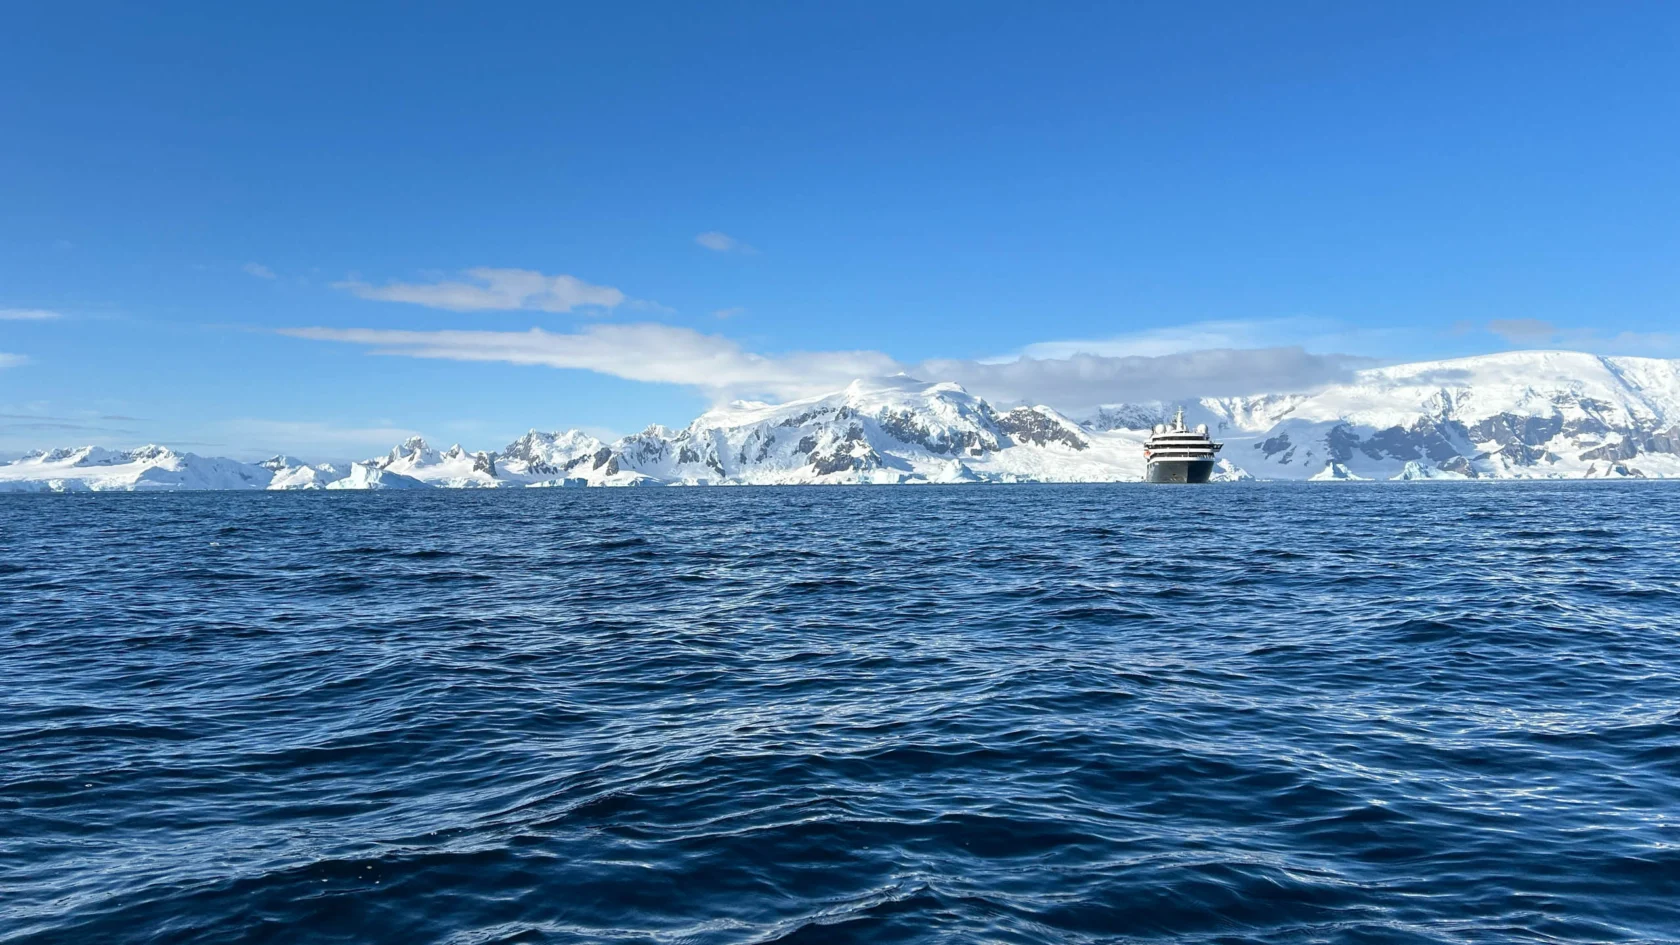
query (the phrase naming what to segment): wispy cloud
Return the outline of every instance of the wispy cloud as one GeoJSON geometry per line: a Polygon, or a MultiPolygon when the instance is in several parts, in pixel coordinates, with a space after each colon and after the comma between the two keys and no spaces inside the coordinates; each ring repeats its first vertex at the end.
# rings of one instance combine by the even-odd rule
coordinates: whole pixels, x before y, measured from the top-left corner
{"type": "Polygon", "coordinates": [[[1081,355],[1112,357],[1154,357],[1192,351],[1219,349],[1244,349],[1300,346],[1310,351],[1345,350],[1350,347],[1366,347],[1388,335],[1386,330],[1352,329],[1335,320],[1305,316],[1245,320],[1211,320],[1168,326],[1098,338],[1048,341],[1028,345],[1016,352],[991,360],[1010,361],[1020,358],[1065,359],[1081,355]]]}
{"type": "Polygon", "coordinates": [[[29,359],[26,355],[0,352],[0,369],[16,367],[29,363],[29,359]]]}
{"type": "Polygon", "coordinates": [[[594,325],[572,333],[553,333],[534,328],[525,332],[461,331],[406,331],[367,329],[300,328],[281,331],[294,337],[366,345],[376,354],[469,361],[487,361],[585,370],[637,381],[686,385],[720,397],[753,395],[791,398],[843,386],[853,378],[893,373],[900,368],[896,361],[878,352],[819,352],[765,356],[747,352],[732,340],[676,326],[646,323],[627,325],[594,325]]]}
{"type": "Polygon", "coordinates": [[[0,420],[24,420],[44,422],[59,422],[69,424],[82,425],[92,421],[111,421],[142,422],[145,418],[112,414],[101,414],[90,412],[73,417],[57,416],[40,413],[24,413],[0,412],[0,420]]]}
{"type": "Polygon", "coordinates": [[[29,308],[0,308],[0,320],[44,320],[61,318],[61,313],[52,310],[29,308]]]}
{"type": "Polygon", "coordinates": [[[100,422],[114,418],[98,417],[87,420],[27,414],[0,414],[0,433],[16,433],[21,432],[87,435],[96,436],[130,436],[134,434],[133,430],[100,422]]]}
{"type": "Polygon", "coordinates": [[[1551,322],[1532,318],[1490,320],[1487,326],[1488,331],[1513,344],[1532,344],[1549,342],[1559,334],[1557,326],[1551,322]]]}
{"type": "Polygon", "coordinates": [[[1379,363],[1374,359],[1342,354],[1314,354],[1298,346],[1238,349],[1221,348],[1148,355],[1111,356],[1079,354],[1064,358],[1019,358],[1011,361],[929,360],[916,367],[917,376],[954,381],[998,404],[1044,404],[1077,414],[1103,404],[1256,394],[1266,392],[1303,392],[1350,379],[1356,370],[1379,363]]]}
{"type": "Polygon", "coordinates": [[[1485,330],[1511,345],[1521,347],[1559,347],[1610,355],[1663,356],[1680,349],[1680,334],[1659,331],[1655,332],[1624,331],[1608,334],[1597,328],[1569,328],[1546,320],[1530,318],[1494,319],[1485,325],[1485,330]]]}
{"type": "Polygon", "coordinates": [[[247,262],[240,269],[247,274],[257,278],[268,280],[272,280],[278,278],[273,269],[265,265],[254,262],[247,262]]]}
{"type": "Polygon", "coordinates": [[[1002,404],[1042,403],[1074,411],[1117,401],[1246,394],[1277,390],[1307,390],[1343,379],[1372,361],[1350,355],[1314,355],[1298,347],[1205,350],[1158,355],[1077,355],[1066,358],[1018,358],[1010,361],[934,360],[909,365],[878,351],[840,351],[761,354],[747,351],[732,339],[666,324],[592,326],[578,332],[402,331],[371,329],[300,328],[281,332],[294,337],[362,345],[381,355],[496,362],[584,370],[637,381],[683,385],[721,401],[738,396],[787,400],[836,390],[855,379],[906,372],[925,379],[958,381],[976,393],[1002,404]]]}
{"type": "Polygon", "coordinates": [[[757,249],[750,245],[720,231],[708,231],[698,234],[694,239],[695,243],[709,250],[722,253],[757,254],[757,249]]]}
{"type": "Polygon", "coordinates": [[[63,446],[78,443],[98,443],[111,446],[114,441],[133,442],[142,438],[134,425],[146,423],[144,419],[122,414],[106,413],[95,410],[64,410],[44,401],[21,404],[0,404],[0,457],[32,449],[63,446]]]}
{"type": "Polygon", "coordinates": [[[479,267],[464,271],[467,281],[443,281],[431,283],[392,283],[380,287],[353,279],[333,285],[364,299],[406,303],[459,312],[529,310],[559,313],[571,312],[577,309],[611,309],[627,301],[624,293],[613,287],[590,284],[570,275],[548,275],[532,270],[479,267]]]}
{"type": "Polygon", "coordinates": [[[723,319],[729,319],[741,316],[746,314],[748,310],[744,307],[738,306],[717,309],[713,314],[716,318],[723,319]]]}
{"type": "Polygon", "coordinates": [[[1648,356],[1666,355],[1680,350],[1680,334],[1665,332],[1639,332],[1625,331],[1604,339],[1601,344],[1608,352],[1648,356]]]}

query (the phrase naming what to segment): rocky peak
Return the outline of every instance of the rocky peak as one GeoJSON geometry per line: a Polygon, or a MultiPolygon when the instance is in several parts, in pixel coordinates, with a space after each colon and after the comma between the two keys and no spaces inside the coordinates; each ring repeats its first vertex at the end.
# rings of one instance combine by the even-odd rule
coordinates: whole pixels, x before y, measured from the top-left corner
{"type": "Polygon", "coordinates": [[[149,444],[130,451],[124,454],[129,462],[155,462],[169,460],[178,458],[178,454],[166,447],[156,444],[149,444]]]}

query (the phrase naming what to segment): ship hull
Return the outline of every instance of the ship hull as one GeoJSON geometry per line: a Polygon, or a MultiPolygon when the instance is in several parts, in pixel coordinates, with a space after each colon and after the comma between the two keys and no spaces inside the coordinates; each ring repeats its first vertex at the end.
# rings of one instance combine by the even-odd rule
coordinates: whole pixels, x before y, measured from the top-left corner
{"type": "Polygon", "coordinates": [[[1215,465],[1213,459],[1205,460],[1168,460],[1152,461],[1148,463],[1145,477],[1147,482],[1156,483],[1188,483],[1193,484],[1209,482],[1215,465]]]}

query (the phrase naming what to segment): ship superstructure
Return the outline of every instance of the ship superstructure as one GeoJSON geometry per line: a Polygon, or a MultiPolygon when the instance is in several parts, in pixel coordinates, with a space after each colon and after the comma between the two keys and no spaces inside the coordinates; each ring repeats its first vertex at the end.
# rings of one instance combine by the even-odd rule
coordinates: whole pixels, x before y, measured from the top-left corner
{"type": "Polygon", "coordinates": [[[1146,481],[1157,483],[1205,483],[1209,481],[1215,464],[1215,455],[1223,445],[1212,441],[1205,424],[1197,425],[1193,430],[1186,427],[1180,406],[1171,424],[1156,424],[1144,446],[1146,462],[1146,481]]]}

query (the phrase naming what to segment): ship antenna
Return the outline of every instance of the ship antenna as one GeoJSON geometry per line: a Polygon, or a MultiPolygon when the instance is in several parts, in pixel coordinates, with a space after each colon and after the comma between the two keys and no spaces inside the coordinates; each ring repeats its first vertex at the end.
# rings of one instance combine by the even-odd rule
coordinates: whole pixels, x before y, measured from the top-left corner
{"type": "Polygon", "coordinates": [[[1181,404],[1177,409],[1174,422],[1175,429],[1181,431],[1184,429],[1183,420],[1183,410],[1181,404]]]}

